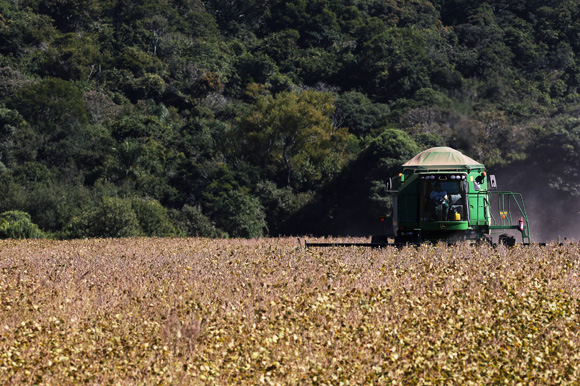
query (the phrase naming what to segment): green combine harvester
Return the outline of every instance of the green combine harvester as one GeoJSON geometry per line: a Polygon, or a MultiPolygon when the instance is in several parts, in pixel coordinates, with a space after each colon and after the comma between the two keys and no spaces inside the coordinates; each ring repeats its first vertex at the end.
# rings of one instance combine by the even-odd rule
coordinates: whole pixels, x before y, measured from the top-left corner
{"type": "Polygon", "coordinates": [[[530,244],[529,223],[521,193],[498,191],[495,175],[488,175],[484,165],[449,147],[436,147],[421,152],[404,164],[398,176],[390,179],[388,185],[393,198],[393,216],[380,216],[384,230],[383,234],[373,236],[370,243],[306,243],[307,246],[338,246],[343,245],[378,246],[415,244],[446,242],[450,244],[465,241],[492,243],[492,234],[498,233],[498,244],[514,245],[517,241],[513,233],[521,235],[521,243],[530,244]]]}

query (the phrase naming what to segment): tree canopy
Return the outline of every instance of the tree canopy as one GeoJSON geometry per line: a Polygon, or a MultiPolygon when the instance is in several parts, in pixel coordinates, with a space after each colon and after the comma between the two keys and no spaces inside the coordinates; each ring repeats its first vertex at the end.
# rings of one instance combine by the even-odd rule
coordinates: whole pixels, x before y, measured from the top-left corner
{"type": "Polygon", "coordinates": [[[389,201],[382,193],[385,180],[415,151],[442,145],[454,147],[493,169],[533,163],[551,191],[568,198],[578,196],[578,112],[580,108],[580,9],[578,1],[372,0],[365,1],[295,0],[178,0],[158,1],[0,0],[0,213],[6,213],[4,238],[14,234],[15,224],[24,224],[34,237],[159,236],[258,237],[267,235],[338,232],[338,227],[312,221],[314,216],[352,221],[356,215],[335,192],[375,210],[388,208],[389,201]],[[545,162],[538,161],[538,154],[550,154],[545,162]],[[305,225],[318,223],[315,232],[305,225]]]}

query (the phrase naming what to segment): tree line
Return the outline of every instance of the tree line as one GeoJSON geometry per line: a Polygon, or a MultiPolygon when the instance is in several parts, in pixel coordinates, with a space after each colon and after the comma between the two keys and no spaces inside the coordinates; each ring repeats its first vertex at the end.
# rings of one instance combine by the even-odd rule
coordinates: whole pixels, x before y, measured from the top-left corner
{"type": "Polygon", "coordinates": [[[580,144],[580,9],[578,1],[374,0],[170,0],[166,1],[142,0],[0,0],[0,237],[53,237],[57,238],[151,236],[255,237],[284,234],[365,233],[373,217],[391,210],[384,183],[404,161],[425,148],[444,145],[454,147],[490,167],[531,165],[553,191],[569,198],[580,195],[578,179],[580,144]]]}

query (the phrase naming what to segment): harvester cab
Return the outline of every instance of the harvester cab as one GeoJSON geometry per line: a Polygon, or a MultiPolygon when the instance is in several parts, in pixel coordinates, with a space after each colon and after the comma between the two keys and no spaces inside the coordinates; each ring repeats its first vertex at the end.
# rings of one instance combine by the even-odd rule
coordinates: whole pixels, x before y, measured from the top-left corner
{"type": "Polygon", "coordinates": [[[442,221],[460,221],[468,217],[467,207],[466,184],[466,174],[428,174],[420,176],[420,184],[419,215],[423,222],[442,221]]]}

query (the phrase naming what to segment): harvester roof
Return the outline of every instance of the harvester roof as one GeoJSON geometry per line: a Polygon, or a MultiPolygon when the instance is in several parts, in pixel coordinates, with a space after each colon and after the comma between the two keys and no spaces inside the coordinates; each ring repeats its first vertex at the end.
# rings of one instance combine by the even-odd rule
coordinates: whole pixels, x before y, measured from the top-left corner
{"type": "Polygon", "coordinates": [[[484,165],[478,162],[456,150],[449,147],[433,147],[418,154],[403,165],[404,168],[421,169],[453,169],[464,168],[469,169],[484,168],[484,165]]]}

